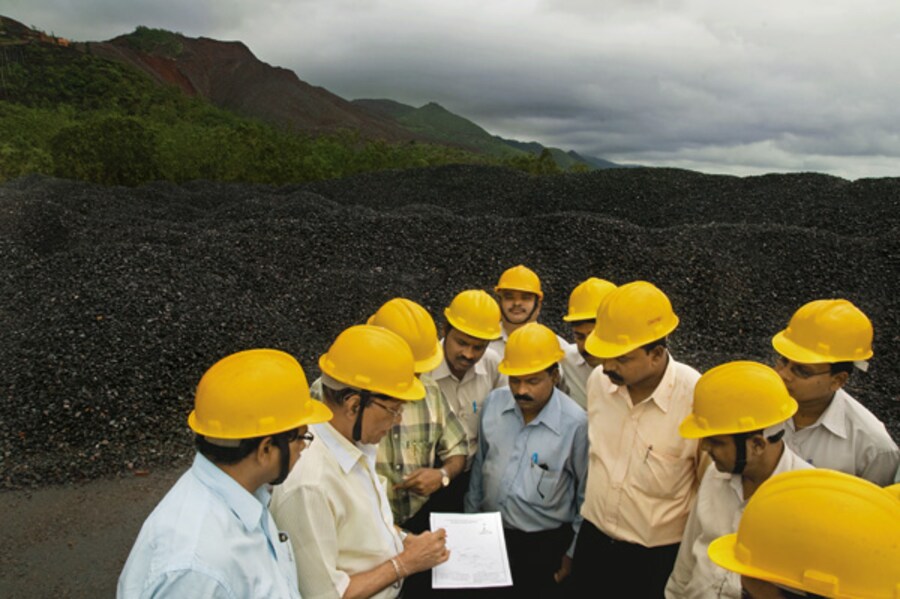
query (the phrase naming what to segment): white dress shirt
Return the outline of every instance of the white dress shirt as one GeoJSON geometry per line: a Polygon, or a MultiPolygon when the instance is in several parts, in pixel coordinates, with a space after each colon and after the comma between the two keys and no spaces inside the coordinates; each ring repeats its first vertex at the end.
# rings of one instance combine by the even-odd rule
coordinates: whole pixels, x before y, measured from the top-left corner
{"type": "MultiPolygon", "coordinates": [[[[403,543],[394,525],[391,510],[382,481],[375,471],[376,445],[354,444],[339,433],[328,423],[309,426],[316,438],[310,448],[305,451],[285,482],[274,490],[270,509],[280,527],[289,532],[296,557],[300,591],[305,599],[339,599],[350,584],[350,576],[372,570],[403,551],[403,543]]],[[[390,586],[373,596],[378,599],[396,598],[400,590],[390,586]]]]}
{"type": "Polygon", "coordinates": [[[588,410],[590,455],[586,494],[581,514],[609,537],[648,547],[654,547],[679,543],[699,484],[697,470],[699,462],[698,441],[684,439],[678,432],[679,423],[692,411],[693,391],[700,374],[693,368],[675,361],[670,354],[663,378],[650,397],[633,406],[627,387],[614,385],[598,367],[588,379],[588,410]]]}
{"type": "MultiPolygon", "coordinates": [[[[712,464],[707,470],[700,485],[696,501],[688,519],[673,571],[666,586],[665,595],[667,599],[703,599],[724,598],[739,599],[741,595],[740,576],[716,565],[709,559],[707,551],[712,541],[719,537],[736,532],[746,504],[743,494],[743,483],[741,475],[720,472],[712,464]]],[[[792,470],[811,469],[810,465],[784,445],[784,450],[771,476],[792,470]]]]}
{"type": "Polygon", "coordinates": [[[578,350],[577,345],[566,343],[563,347],[565,354],[560,363],[563,379],[568,390],[568,395],[578,403],[582,408],[587,409],[587,381],[594,368],[588,364],[578,350]]]}
{"type": "Polygon", "coordinates": [[[487,396],[493,389],[508,386],[507,376],[499,374],[497,368],[501,358],[488,347],[481,359],[465,373],[462,379],[457,379],[451,372],[445,359],[430,375],[437,383],[451,408],[465,429],[468,443],[467,460],[467,470],[470,466],[478,447],[478,426],[479,412],[487,396]]]}
{"type": "Polygon", "coordinates": [[[883,424],[867,409],[844,390],[839,388],[831,403],[815,423],[797,431],[792,420],[788,420],[785,430],[785,440],[797,454],[816,467],[837,470],[866,479],[880,486],[890,485],[900,464],[900,451],[883,424]]]}

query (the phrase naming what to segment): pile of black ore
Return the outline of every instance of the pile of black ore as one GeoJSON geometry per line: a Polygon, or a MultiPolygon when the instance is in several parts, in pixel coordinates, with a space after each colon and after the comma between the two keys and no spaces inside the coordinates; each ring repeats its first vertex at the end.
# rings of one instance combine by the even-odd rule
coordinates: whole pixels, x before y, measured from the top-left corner
{"type": "Polygon", "coordinates": [[[225,354],[251,347],[276,347],[297,355],[311,379],[317,375],[317,358],[344,327],[361,322],[383,302],[398,295],[420,302],[441,322],[443,309],[455,293],[474,286],[491,290],[503,269],[524,262],[541,276],[547,297],[541,320],[565,335],[563,316],[568,294],[579,281],[594,275],[619,283],[647,279],[668,293],[682,322],[671,338],[673,355],[701,370],[734,358],[771,360],[770,338],[800,305],[815,298],[846,297],[863,309],[875,324],[875,355],[869,372],[854,374],[849,389],[899,436],[900,369],[900,179],[847,180],[814,174],[738,178],[664,169],[627,169],[544,177],[485,167],[447,167],[366,175],[344,180],[283,188],[199,182],[181,186],[159,183],[136,188],[110,188],[45,178],[28,178],[0,185],[0,216],[2,408],[0,415],[0,486],[8,488],[72,481],[185,465],[194,451],[186,420],[195,386],[205,369],[225,354]]]}

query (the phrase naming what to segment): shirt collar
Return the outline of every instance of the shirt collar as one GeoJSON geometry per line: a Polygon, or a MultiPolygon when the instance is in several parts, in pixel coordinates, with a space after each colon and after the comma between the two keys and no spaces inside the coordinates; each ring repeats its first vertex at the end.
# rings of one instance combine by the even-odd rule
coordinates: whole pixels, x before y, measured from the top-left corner
{"type": "Polygon", "coordinates": [[[356,464],[363,458],[370,461],[374,460],[377,449],[376,445],[353,443],[341,434],[329,423],[312,425],[316,435],[332,453],[344,473],[349,473],[356,464]]]}
{"type": "MultiPolygon", "coordinates": [[[[487,368],[484,362],[484,355],[477,361],[474,366],[467,371],[459,382],[464,382],[476,376],[483,376],[487,374],[487,368]]],[[[430,373],[432,378],[436,381],[449,377],[456,379],[450,370],[445,357],[437,367],[430,373]]],[[[441,339],[440,341],[442,348],[445,340],[441,339]]]]}
{"type": "Polygon", "coordinates": [[[263,513],[269,500],[269,494],[265,484],[251,494],[233,478],[200,453],[197,453],[191,468],[192,473],[203,484],[222,498],[234,514],[239,518],[246,530],[252,530],[262,526],[263,513]]]}
{"type": "MultiPolygon", "coordinates": [[[[640,403],[645,403],[652,400],[662,412],[667,413],[675,386],[675,369],[674,360],[671,354],[667,352],[667,365],[662,379],[650,397],[640,403]]],[[[608,392],[611,394],[617,393],[620,389],[627,399],[628,395],[627,388],[618,386],[607,377],[605,378],[608,385],[608,392]]]]}
{"type": "Polygon", "coordinates": [[[847,439],[846,415],[846,394],[842,389],[838,389],[829,405],[819,418],[816,424],[821,424],[834,434],[844,439],[847,439]]]}
{"type": "MultiPolygon", "coordinates": [[[[559,397],[560,392],[555,386],[550,398],[547,403],[541,411],[527,426],[536,426],[543,424],[557,435],[561,435],[561,401],[559,397]]],[[[521,411],[518,406],[512,393],[507,386],[505,395],[506,400],[501,409],[502,412],[515,411],[521,416],[521,411]]]]}

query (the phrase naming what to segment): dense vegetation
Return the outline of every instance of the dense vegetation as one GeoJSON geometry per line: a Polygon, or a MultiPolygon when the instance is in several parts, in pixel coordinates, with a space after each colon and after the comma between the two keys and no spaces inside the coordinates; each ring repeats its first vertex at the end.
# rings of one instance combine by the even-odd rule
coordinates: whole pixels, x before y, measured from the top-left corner
{"type": "MultiPolygon", "coordinates": [[[[107,184],[135,185],[152,180],[185,181],[199,179],[281,184],[335,178],[367,171],[458,163],[498,163],[494,159],[450,147],[417,143],[393,144],[363,139],[352,133],[318,137],[299,136],[215,107],[203,100],[186,96],[174,87],[160,86],[138,70],[91,55],[89,43],[78,49],[42,42],[0,38],[0,181],[37,173],[107,184]]],[[[174,57],[180,50],[176,37],[167,32],[140,27],[129,37],[135,46],[174,57]]],[[[558,172],[552,157],[518,156],[508,165],[534,173],[558,172]]]]}

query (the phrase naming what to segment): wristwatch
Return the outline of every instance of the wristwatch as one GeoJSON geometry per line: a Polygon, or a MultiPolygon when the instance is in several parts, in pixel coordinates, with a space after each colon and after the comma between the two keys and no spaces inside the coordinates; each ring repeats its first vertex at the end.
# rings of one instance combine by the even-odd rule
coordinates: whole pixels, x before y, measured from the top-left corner
{"type": "Polygon", "coordinates": [[[446,487],[449,486],[450,482],[450,478],[448,472],[444,469],[446,468],[441,467],[440,472],[442,477],[441,479],[441,483],[442,487],[446,487]]]}

